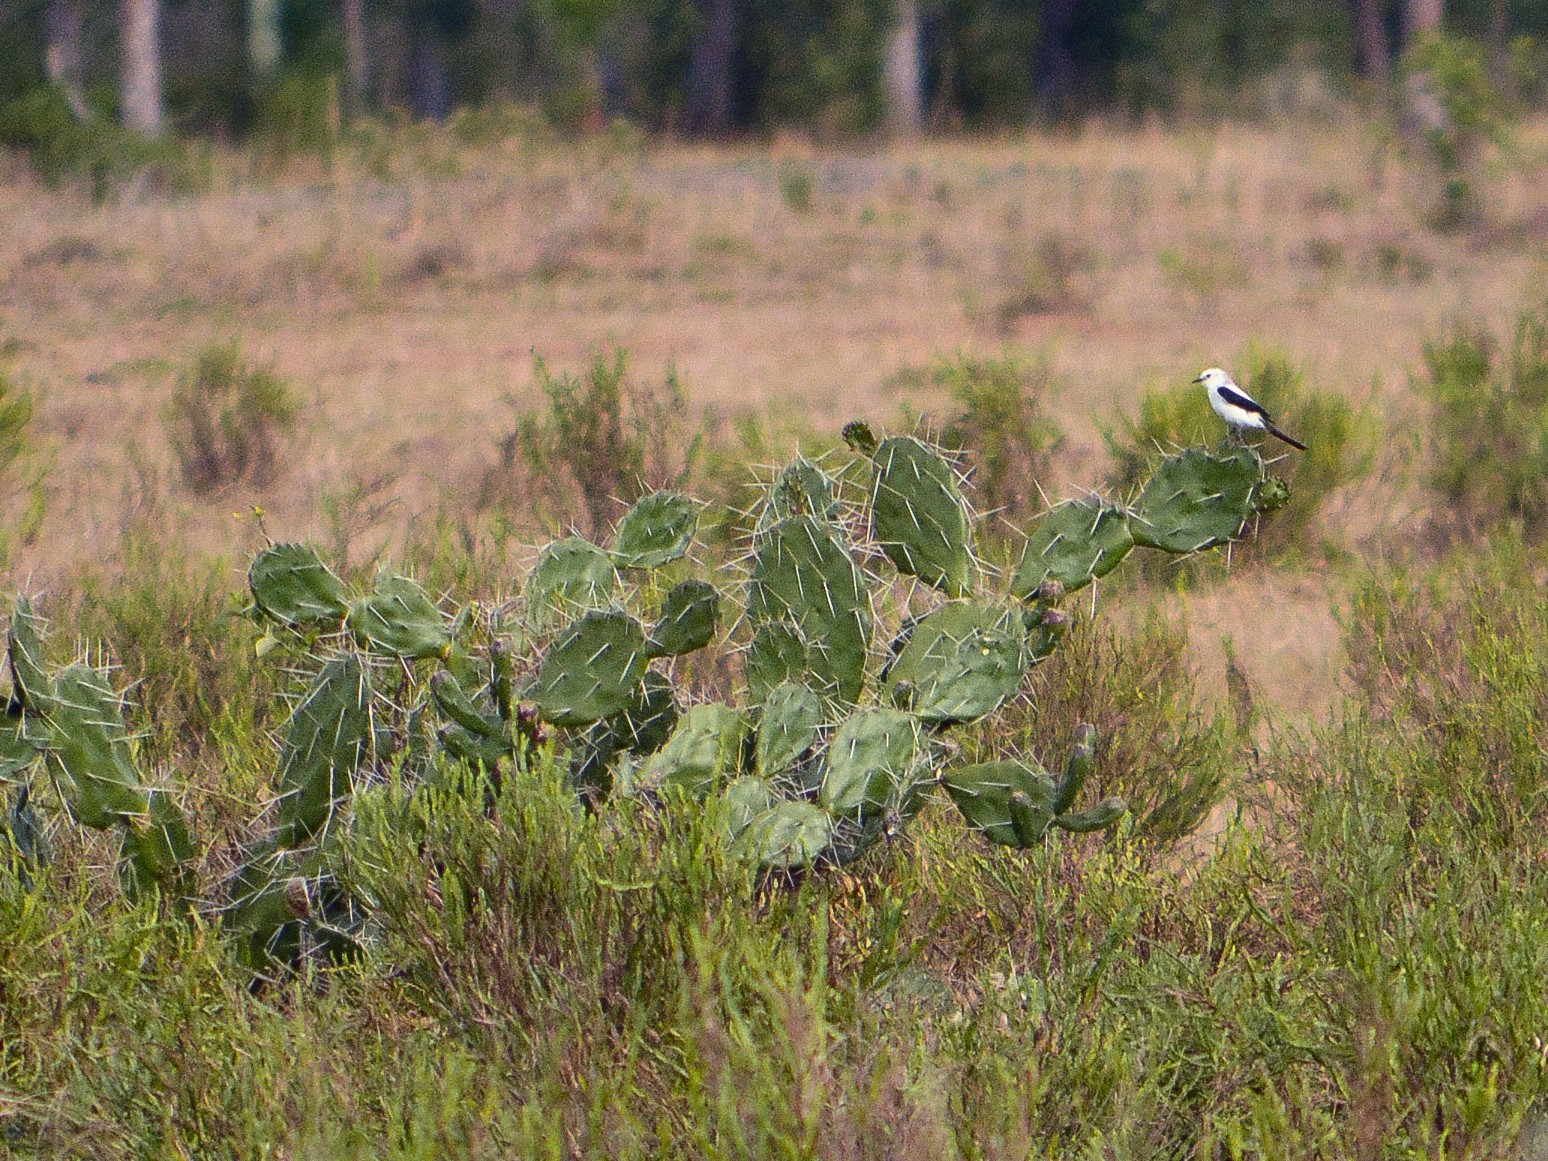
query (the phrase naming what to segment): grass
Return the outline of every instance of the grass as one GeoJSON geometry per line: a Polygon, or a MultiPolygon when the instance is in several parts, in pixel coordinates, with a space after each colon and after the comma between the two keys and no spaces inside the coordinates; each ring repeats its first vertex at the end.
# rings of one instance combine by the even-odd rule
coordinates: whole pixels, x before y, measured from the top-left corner
{"type": "MultiPolygon", "coordinates": [[[[1433,176],[1353,115],[1343,122],[1155,130],[1093,124],[1074,134],[841,149],[790,142],[717,148],[429,131],[338,141],[326,163],[214,155],[206,190],[178,198],[43,188],[11,159],[0,160],[0,344],[43,482],[13,499],[10,586],[48,589],[58,654],[105,648],[129,686],[147,780],[180,788],[199,845],[198,895],[215,901],[272,791],[279,694],[295,683],[255,655],[240,567],[266,536],[322,542],[353,580],[384,559],[405,560],[430,588],[501,606],[536,533],[520,479],[499,477],[512,411],[544,417],[552,464],[564,456],[552,389],[596,375],[598,352],[627,350],[639,383],[683,385],[660,454],[673,462],[703,438],[690,489],[715,501],[710,566],[737,547],[746,467],[823,451],[842,420],[944,416],[1015,512],[1116,477],[1101,432],[1182,430],[1189,398],[1172,391],[1207,365],[1293,369],[1305,422],[1342,433],[1347,459],[1310,465],[1324,496],[1297,514],[1299,550],[1208,563],[1206,584],[1166,572],[1096,585],[1069,643],[1029,684],[1030,703],[962,743],[968,754],[1013,740],[1053,759],[1082,719],[1102,731],[1091,799],[1122,792],[1140,808],[1114,836],[1066,836],[1021,854],[971,841],[945,802],[846,872],[788,884],[755,881],[693,812],[630,803],[582,814],[549,761],[505,783],[489,817],[456,794],[406,796],[389,777],[361,796],[344,868],[376,918],[363,961],[251,991],[209,903],[188,920],[123,901],[102,836],[57,826],[54,863],[29,889],[0,871],[0,1156],[540,1157],[1536,1157],[1548,1150],[1548,872],[1537,848],[1544,810],[1542,549],[1470,512],[1465,539],[1411,536],[1436,526],[1425,345],[1478,328],[1503,337],[1541,272],[1529,238],[1544,206],[1542,124],[1524,124],[1472,232],[1432,232],[1433,176]],[[178,358],[229,341],[290,386],[299,432],[263,488],[238,480],[208,499],[182,485],[164,425],[178,358]],[[1311,413],[1308,402],[1343,397],[1357,414],[1311,413]],[[1374,454],[1364,415],[1386,416],[1374,454]]],[[[546,520],[590,522],[638,481],[599,473],[544,499],[546,520]]]]}

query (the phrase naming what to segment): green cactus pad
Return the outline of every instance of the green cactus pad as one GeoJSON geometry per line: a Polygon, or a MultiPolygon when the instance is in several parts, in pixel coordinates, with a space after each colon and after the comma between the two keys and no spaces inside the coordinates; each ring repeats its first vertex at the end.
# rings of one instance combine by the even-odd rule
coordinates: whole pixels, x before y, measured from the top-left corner
{"type": "Polygon", "coordinates": [[[424,659],[438,656],[451,644],[451,637],[445,618],[421,586],[410,578],[394,575],[378,576],[371,595],[351,605],[348,616],[348,624],[360,644],[372,652],[409,659],[424,659]]]}
{"type": "Polygon", "coordinates": [[[1107,828],[1117,822],[1128,810],[1127,802],[1123,798],[1111,797],[1102,801],[1095,806],[1085,811],[1072,814],[1066,813],[1056,815],[1052,821],[1054,825],[1069,831],[1079,833],[1087,833],[1107,828]]]}
{"type": "Polygon", "coordinates": [[[486,739],[498,738],[504,731],[504,722],[496,715],[485,713],[468,696],[452,673],[442,670],[433,676],[430,683],[431,696],[437,708],[446,718],[468,732],[486,739]]]}
{"type": "Polygon", "coordinates": [[[1075,500],[1058,505],[1039,518],[1029,530],[1028,538],[1011,588],[1017,599],[1031,600],[1047,580],[1056,580],[1069,592],[1077,589],[1109,573],[1121,563],[1133,546],[1128,515],[1121,509],[1092,500],[1075,500]]]}
{"type": "Polygon", "coordinates": [[[619,567],[640,568],[655,568],[681,557],[686,553],[697,525],[697,511],[692,501],[676,493],[658,492],[644,496],[633,505],[617,526],[611,545],[612,558],[619,567]]]}
{"type": "Polygon", "coordinates": [[[713,637],[718,626],[719,610],[719,595],[712,585],[700,580],[690,579],[675,585],[664,597],[658,620],[647,643],[649,656],[681,655],[704,648],[713,637]]]}
{"type": "Polygon", "coordinates": [[[1135,544],[1175,554],[1187,554],[1223,544],[1237,536],[1253,510],[1253,495],[1263,476],[1261,460],[1248,447],[1218,456],[1190,448],[1163,461],[1143,490],[1131,513],[1131,530],[1135,544]]]}
{"type": "Polygon", "coordinates": [[[20,595],[14,602],[8,634],[8,661],[14,685],[20,692],[24,710],[42,712],[52,696],[52,684],[44,670],[42,640],[44,621],[33,609],[30,600],[20,595]]]}
{"type": "Polygon", "coordinates": [[[771,809],[775,801],[771,786],[764,778],[745,776],[732,780],[726,787],[722,795],[727,814],[727,836],[733,840],[740,836],[756,818],[771,809]]]}
{"type": "Polygon", "coordinates": [[[360,657],[350,654],[327,663],[291,715],[281,755],[276,837],[280,847],[301,847],[327,828],[340,804],[350,796],[357,771],[372,744],[371,687],[368,673],[360,657]]]}
{"type": "Polygon", "coordinates": [[[24,887],[30,884],[28,869],[46,865],[50,857],[49,845],[41,822],[31,802],[31,786],[24,783],[12,799],[4,814],[0,816],[0,868],[12,867],[17,871],[24,887]]]}
{"type": "Polygon", "coordinates": [[[134,766],[128,735],[122,716],[120,699],[100,672],[83,665],[73,664],[59,673],[52,682],[52,694],[44,715],[48,731],[47,756],[49,768],[72,817],[85,826],[102,830],[146,813],[146,795],[134,766]]]}
{"type": "Polygon", "coordinates": [[[788,624],[776,622],[758,627],[748,647],[745,658],[745,674],[749,690],[755,700],[765,701],[776,686],[788,682],[800,682],[807,674],[807,649],[798,631],[788,624]]]}
{"type": "Polygon", "coordinates": [[[1075,739],[1063,774],[1056,783],[1056,796],[1051,806],[1056,816],[1067,812],[1087,780],[1093,767],[1095,747],[1095,729],[1086,723],[1077,727],[1075,739]]]}
{"type": "Polygon", "coordinates": [[[983,832],[990,841],[1013,847],[1025,847],[1041,835],[1052,820],[1056,792],[1053,780],[1042,767],[1027,762],[1007,760],[981,764],[949,767],[941,779],[951,799],[970,826],[983,832]],[[1012,796],[1018,796],[1016,817],[1012,813],[1012,796]]]}
{"type": "Polygon", "coordinates": [[[819,802],[837,817],[858,819],[879,812],[911,782],[919,744],[917,721],[910,715],[895,709],[875,707],[858,711],[841,724],[828,745],[825,768],[819,792],[819,802]]]}
{"type": "Polygon", "coordinates": [[[823,717],[820,700],[807,686],[785,681],[773,688],[764,701],[759,722],[755,751],[756,770],[765,778],[772,777],[792,767],[813,744],[823,717]]]}
{"type": "Polygon", "coordinates": [[[736,708],[720,703],[692,706],[681,718],[667,743],[649,759],[640,780],[646,786],[675,787],[694,799],[701,799],[734,770],[740,756],[745,725],[742,715],[736,708]]]}
{"type": "Polygon", "coordinates": [[[815,464],[803,457],[799,457],[783,468],[774,482],[769,495],[768,512],[772,523],[799,516],[810,516],[825,522],[830,521],[838,514],[839,506],[832,479],[815,464]]]}
{"type": "Polygon", "coordinates": [[[734,845],[734,849],[755,860],[765,868],[788,871],[812,866],[829,848],[833,837],[834,821],[831,815],[813,803],[797,800],[781,802],[753,817],[734,845]]]}
{"type": "Polygon", "coordinates": [[[644,633],[637,621],[621,611],[585,613],[553,646],[545,656],[531,694],[542,719],[560,727],[584,726],[628,707],[648,664],[644,633]]]}
{"type": "Polygon", "coordinates": [[[147,810],[144,819],[126,820],[121,844],[120,876],[125,893],[132,899],[146,898],[158,890],[165,896],[181,897],[191,888],[190,863],[195,853],[181,808],[166,790],[158,788],[147,791],[147,810]]]}
{"type": "Polygon", "coordinates": [[[648,671],[635,691],[634,697],[624,709],[604,720],[604,724],[621,748],[636,754],[650,754],[660,749],[670,737],[678,722],[680,713],[670,681],[659,673],[648,671]]]}
{"type": "Polygon", "coordinates": [[[852,703],[862,688],[871,628],[870,598],[853,560],[824,524],[808,516],[784,520],[770,530],[755,553],[749,596],[749,613],[755,622],[787,621],[797,627],[805,641],[809,683],[823,697],[852,703]]]}
{"type": "Polygon", "coordinates": [[[595,609],[606,605],[611,598],[617,576],[612,557],[602,549],[578,537],[569,537],[546,546],[540,553],[528,577],[525,591],[528,615],[533,624],[540,627],[547,624],[551,614],[572,609],[595,609]]]}
{"type": "Polygon", "coordinates": [[[974,569],[968,537],[968,514],[953,470],[939,454],[914,437],[894,437],[884,440],[875,451],[871,499],[872,534],[900,572],[911,575],[953,597],[964,597],[973,589],[974,569]]]}
{"type": "Polygon", "coordinates": [[[886,674],[886,693],[892,703],[911,712],[929,725],[975,720],[996,709],[1016,694],[1030,659],[1019,607],[976,601],[959,601],[943,606],[920,621],[886,674]]]}
{"type": "Polygon", "coordinates": [[[0,716],[0,784],[21,778],[32,766],[41,752],[38,744],[23,731],[20,717],[0,716]]]}
{"type": "Polygon", "coordinates": [[[343,582],[324,564],[312,549],[298,544],[280,544],[264,550],[257,555],[249,569],[248,582],[256,606],[261,612],[279,623],[300,626],[340,621],[348,612],[349,596],[343,582]]]}

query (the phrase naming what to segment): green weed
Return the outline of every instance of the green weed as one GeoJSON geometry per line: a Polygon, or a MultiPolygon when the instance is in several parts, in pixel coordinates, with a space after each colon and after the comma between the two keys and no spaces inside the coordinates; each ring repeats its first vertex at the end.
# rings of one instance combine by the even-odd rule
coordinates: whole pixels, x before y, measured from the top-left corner
{"type": "Polygon", "coordinates": [[[296,429],[300,408],[289,385],[271,370],[244,362],[237,340],[206,347],[182,373],[163,414],[163,424],[179,466],[183,483],[198,496],[207,496],[244,482],[261,489],[273,481],[286,444],[296,429]]]}

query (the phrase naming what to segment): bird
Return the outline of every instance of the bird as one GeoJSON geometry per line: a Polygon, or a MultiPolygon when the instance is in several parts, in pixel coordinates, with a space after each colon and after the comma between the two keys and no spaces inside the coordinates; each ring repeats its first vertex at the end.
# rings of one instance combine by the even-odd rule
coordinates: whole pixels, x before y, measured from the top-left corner
{"type": "Polygon", "coordinates": [[[1307,451],[1306,445],[1278,429],[1266,409],[1237,386],[1225,370],[1218,368],[1208,368],[1193,381],[1205,385],[1211,408],[1234,430],[1252,429],[1264,431],[1298,450],[1307,451]]]}

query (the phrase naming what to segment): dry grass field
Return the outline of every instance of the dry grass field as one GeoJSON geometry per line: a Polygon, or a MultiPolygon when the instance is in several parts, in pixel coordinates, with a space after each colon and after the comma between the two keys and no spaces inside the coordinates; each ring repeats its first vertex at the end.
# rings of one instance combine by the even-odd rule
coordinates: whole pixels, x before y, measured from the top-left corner
{"type": "MultiPolygon", "coordinates": [[[[581,368],[590,352],[623,346],[636,373],[654,378],[673,365],[712,428],[746,411],[766,416],[777,430],[830,432],[855,415],[886,423],[941,405],[924,370],[954,353],[1043,361],[1055,386],[1043,405],[1068,434],[1046,487],[1053,496],[1100,481],[1105,455],[1100,429],[1132,410],[1144,388],[1187,381],[1205,364],[1237,365],[1250,351],[1281,350],[1316,390],[1348,393],[1375,412],[1386,438],[1375,485],[1334,503],[1336,542],[1369,553],[1417,534],[1426,504],[1413,476],[1420,407],[1409,384],[1426,340],[1459,318],[1504,325],[1542,290],[1548,219],[1548,130],[1528,124],[1490,172],[1483,226],[1450,236],[1426,227],[1435,180],[1388,130],[1350,116],[1323,122],[1166,131],[1092,126],[1073,133],[838,149],[789,140],[714,149],[645,144],[620,133],[567,144],[522,138],[477,147],[422,133],[371,159],[350,151],[255,178],[249,160],[217,153],[207,193],[177,198],[135,189],[97,208],[78,191],[45,189],[14,159],[0,173],[0,333],[6,374],[34,394],[47,499],[42,533],[13,559],[14,580],[48,585],[81,562],[111,561],[125,528],[140,518],[238,566],[260,540],[253,522],[232,519],[260,504],[273,537],[322,537],[327,519],[378,545],[437,512],[465,517],[517,409],[534,404],[533,353],[560,370],[581,368]],[[303,403],[299,436],[270,487],[198,499],[178,484],[161,416],[178,374],[203,346],[232,339],[291,382],[303,403]]],[[[1221,634],[1233,634],[1254,675],[1285,711],[1325,707],[1336,682],[1336,575],[1319,564],[1302,576],[1243,569],[1228,582],[1180,597],[1205,667],[1219,673],[1221,634]]]]}

